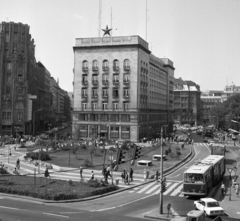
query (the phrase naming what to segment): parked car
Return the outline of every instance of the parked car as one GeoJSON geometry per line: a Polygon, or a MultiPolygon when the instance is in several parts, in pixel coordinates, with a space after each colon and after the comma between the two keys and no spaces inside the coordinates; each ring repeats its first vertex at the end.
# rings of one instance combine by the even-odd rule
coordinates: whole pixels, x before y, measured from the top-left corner
{"type": "Polygon", "coordinates": [[[220,205],[218,201],[212,198],[208,198],[202,198],[199,200],[198,201],[194,201],[194,204],[196,208],[197,209],[204,212],[206,216],[218,216],[223,215],[225,214],[224,210],[220,205]]]}

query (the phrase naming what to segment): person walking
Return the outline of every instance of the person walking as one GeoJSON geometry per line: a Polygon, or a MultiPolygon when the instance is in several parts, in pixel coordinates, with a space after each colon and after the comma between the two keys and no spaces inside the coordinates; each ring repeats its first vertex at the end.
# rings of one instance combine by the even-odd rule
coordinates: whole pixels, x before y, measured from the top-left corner
{"type": "Polygon", "coordinates": [[[222,181],[221,188],[221,192],[223,196],[225,193],[225,186],[223,182],[222,181]]]}
{"type": "Polygon", "coordinates": [[[93,182],[94,178],[94,173],[95,172],[91,171],[91,179],[93,182]]]}
{"type": "Polygon", "coordinates": [[[128,181],[129,177],[129,176],[127,172],[126,171],[125,178],[125,182],[123,183],[127,184],[125,183],[129,184],[129,179],[128,181]]]}
{"type": "Polygon", "coordinates": [[[45,178],[50,177],[50,175],[47,167],[46,165],[46,169],[44,174],[45,176],[45,178]]]}
{"type": "Polygon", "coordinates": [[[133,170],[134,169],[130,168],[129,177],[130,177],[130,181],[133,181],[133,170]]]}
{"type": "Polygon", "coordinates": [[[122,181],[125,182],[125,177],[126,173],[125,169],[124,169],[121,175],[122,181]]]}
{"type": "Polygon", "coordinates": [[[155,179],[157,183],[159,180],[160,174],[159,170],[157,170],[155,175],[155,179]]]}
{"type": "Polygon", "coordinates": [[[239,187],[239,183],[236,183],[235,186],[236,196],[239,197],[239,193],[240,189],[239,187]]]}
{"type": "Polygon", "coordinates": [[[110,173],[110,166],[108,164],[107,171],[107,178],[109,175],[112,179],[112,175],[110,173]]]}
{"type": "Polygon", "coordinates": [[[18,157],[18,160],[16,162],[16,167],[19,171],[20,167],[20,161],[18,157]]]}
{"type": "Polygon", "coordinates": [[[80,166],[80,179],[83,179],[82,172],[83,174],[83,168],[84,167],[80,166]]]}

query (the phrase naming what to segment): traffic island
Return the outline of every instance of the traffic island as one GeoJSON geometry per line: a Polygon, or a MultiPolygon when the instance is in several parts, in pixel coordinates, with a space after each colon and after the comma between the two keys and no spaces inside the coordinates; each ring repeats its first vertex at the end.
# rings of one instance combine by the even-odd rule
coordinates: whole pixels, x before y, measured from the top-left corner
{"type": "Polygon", "coordinates": [[[167,209],[168,205],[163,205],[163,214],[161,214],[160,215],[159,208],[149,212],[144,215],[145,218],[149,218],[159,220],[164,220],[168,221],[176,217],[180,217],[174,215],[174,211],[170,208],[169,210],[167,209]]]}

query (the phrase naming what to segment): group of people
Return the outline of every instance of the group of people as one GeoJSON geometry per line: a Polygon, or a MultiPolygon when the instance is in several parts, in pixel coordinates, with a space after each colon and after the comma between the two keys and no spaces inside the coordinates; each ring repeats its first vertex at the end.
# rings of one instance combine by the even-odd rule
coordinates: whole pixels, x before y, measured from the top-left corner
{"type": "Polygon", "coordinates": [[[121,175],[122,180],[126,185],[126,183],[129,184],[132,180],[133,182],[133,170],[134,169],[130,168],[129,175],[125,169],[124,169],[121,175]]]}

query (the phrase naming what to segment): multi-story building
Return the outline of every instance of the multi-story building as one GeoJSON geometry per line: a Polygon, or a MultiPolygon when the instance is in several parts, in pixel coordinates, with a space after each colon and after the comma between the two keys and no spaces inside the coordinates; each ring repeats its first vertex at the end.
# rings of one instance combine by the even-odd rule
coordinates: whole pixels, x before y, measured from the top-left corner
{"type": "Polygon", "coordinates": [[[187,124],[194,125],[201,122],[201,105],[200,94],[201,94],[199,85],[191,81],[182,80],[181,78],[177,79],[174,79],[174,120],[179,121],[183,124],[187,124]]]}
{"type": "Polygon", "coordinates": [[[0,134],[10,134],[14,135],[18,133],[23,135],[29,126],[27,121],[31,120],[31,113],[28,113],[28,104],[29,96],[28,98],[29,88],[28,90],[30,76],[33,74],[35,63],[35,48],[34,41],[31,37],[29,30],[30,30],[29,26],[21,23],[7,22],[2,22],[0,25],[0,108],[0,134]]]}
{"type": "Polygon", "coordinates": [[[148,48],[148,43],[138,36],[128,36],[124,37],[83,38],[78,38],[74,47],[74,69],[73,133],[76,138],[103,138],[107,140],[126,140],[137,141],[145,137],[150,138],[159,136],[161,126],[168,126],[168,130],[172,132],[173,98],[173,87],[174,71],[173,62],[166,58],[162,59],[155,57],[148,48]]]}
{"type": "Polygon", "coordinates": [[[222,95],[223,91],[221,90],[208,90],[201,93],[202,109],[202,123],[205,124],[217,124],[218,118],[217,116],[212,116],[209,114],[209,110],[213,107],[217,105],[222,102],[222,95]]]}
{"type": "Polygon", "coordinates": [[[223,91],[222,94],[222,101],[226,101],[229,97],[236,94],[240,94],[240,86],[236,86],[233,82],[231,85],[227,85],[223,91]]]}

